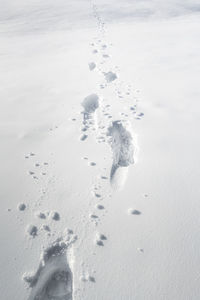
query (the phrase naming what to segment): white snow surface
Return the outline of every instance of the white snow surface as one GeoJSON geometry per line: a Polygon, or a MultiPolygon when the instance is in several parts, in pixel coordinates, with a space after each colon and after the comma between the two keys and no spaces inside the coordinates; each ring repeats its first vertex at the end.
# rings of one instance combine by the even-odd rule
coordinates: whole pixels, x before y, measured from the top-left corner
{"type": "Polygon", "coordinates": [[[117,1],[109,0],[48,0],[0,0],[0,135],[1,139],[0,154],[1,163],[0,174],[1,247],[0,276],[0,292],[2,300],[21,300],[32,299],[40,294],[45,299],[58,296],[72,300],[198,300],[200,293],[199,264],[200,260],[200,187],[199,183],[200,173],[199,163],[200,141],[198,131],[200,127],[200,3],[196,0],[121,0],[117,1]],[[100,101],[93,111],[89,111],[86,122],[83,121],[83,102],[89,95],[98,95],[100,101]],[[115,134],[108,136],[108,130],[116,120],[129,138],[125,140],[116,125],[115,134]],[[114,161],[117,167],[114,186],[110,177],[114,161]],[[114,81],[107,81],[104,74],[118,74],[114,81]],[[91,73],[87,65],[91,62],[96,66],[91,73]],[[128,157],[128,162],[120,165],[120,161],[128,157]],[[69,236],[74,236],[73,243],[68,243],[69,236]],[[44,252],[49,254],[43,262],[44,252]]]}

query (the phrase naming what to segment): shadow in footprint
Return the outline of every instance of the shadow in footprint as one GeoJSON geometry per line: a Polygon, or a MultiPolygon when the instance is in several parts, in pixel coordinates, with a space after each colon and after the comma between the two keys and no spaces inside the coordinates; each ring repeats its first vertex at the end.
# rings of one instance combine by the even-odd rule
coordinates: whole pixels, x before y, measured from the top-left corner
{"type": "Polygon", "coordinates": [[[31,283],[32,290],[28,300],[73,300],[73,276],[72,272],[68,263],[67,254],[67,249],[66,244],[61,241],[58,241],[55,243],[44,252],[43,256],[38,269],[31,283]]]}

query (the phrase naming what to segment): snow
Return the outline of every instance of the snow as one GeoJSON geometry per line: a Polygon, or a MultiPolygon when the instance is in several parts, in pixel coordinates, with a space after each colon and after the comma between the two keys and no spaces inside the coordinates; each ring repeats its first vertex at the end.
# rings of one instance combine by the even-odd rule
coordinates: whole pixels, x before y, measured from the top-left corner
{"type": "Polygon", "coordinates": [[[16,300],[56,297],[78,300],[145,299],[151,300],[198,299],[200,291],[199,276],[200,245],[199,230],[200,225],[199,210],[199,162],[200,144],[198,136],[200,107],[199,103],[200,95],[200,41],[200,6],[197,0],[144,1],[134,0],[74,0],[43,1],[1,0],[0,23],[0,60],[1,76],[0,126],[1,144],[0,150],[1,164],[0,174],[1,248],[1,299],[16,300]]]}

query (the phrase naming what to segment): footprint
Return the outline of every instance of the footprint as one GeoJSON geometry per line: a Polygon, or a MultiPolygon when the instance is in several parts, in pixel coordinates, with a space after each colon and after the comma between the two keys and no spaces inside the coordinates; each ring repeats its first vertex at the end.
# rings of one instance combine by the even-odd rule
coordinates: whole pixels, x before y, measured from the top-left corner
{"type": "Polygon", "coordinates": [[[96,240],[96,244],[99,246],[104,246],[104,244],[102,240],[96,240]]]}
{"type": "Polygon", "coordinates": [[[58,212],[54,211],[53,210],[50,214],[50,218],[53,220],[58,221],[60,220],[60,216],[58,212]]]}
{"type": "Polygon", "coordinates": [[[82,105],[83,106],[85,111],[84,110],[84,114],[86,114],[86,115],[94,113],[95,111],[99,106],[99,98],[96,94],[92,94],[88,96],[83,100],[82,105]]]}
{"type": "Polygon", "coordinates": [[[130,208],[128,211],[129,214],[134,215],[141,215],[141,211],[134,209],[130,208]]]}
{"type": "Polygon", "coordinates": [[[85,274],[81,276],[80,279],[82,282],[89,282],[87,281],[95,283],[95,278],[92,276],[88,274],[85,274]]]}
{"type": "Polygon", "coordinates": [[[117,75],[114,73],[110,71],[106,73],[104,73],[105,78],[107,82],[111,82],[117,79],[117,75]]]}
{"type": "Polygon", "coordinates": [[[88,135],[84,134],[80,137],[81,142],[82,141],[85,141],[87,139],[88,135]]]}
{"type": "Polygon", "coordinates": [[[97,204],[96,207],[97,209],[102,210],[104,209],[104,206],[100,204],[97,204]]]}
{"type": "Polygon", "coordinates": [[[46,231],[49,232],[51,231],[49,226],[45,224],[43,224],[41,228],[46,231]]]}
{"type": "Polygon", "coordinates": [[[138,251],[143,253],[144,251],[145,250],[141,248],[137,248],[138,251]]]}
{"type": "Polygon", "coordinates": [[[96,64],[93,62],[92,62],[88,64],[90,71],[94,70],[96,68],[96,64]]]}
{"type": "Polygon", "coordinates": [[[106,236],[103,234],[97,233],[96,237],[95,242],[98,246],[104,246],[104,245],[103,241],[107,240],[106,236]]]}
{"type": "Polygon", "coordinates": [[[34,215],[40,219],[46,219],[46,217],[45,213],[39,211],[35,213],[36,214],[34,215]]]}
{"type": "Polygon", "coordinates": [[[111,168],[110,177],[110,182],[119,185],[121,185],[124,180],[126,176],[127,170],[127,168],[129,165],[134,163],[134,148],[132,136],[130,132],[125,128],[121,122],[122,121],[113,121],[111,127],[109,127],[107,135],[111,137],[110,141],[113,154],[113,163],[111,168]],[[119,175],[119,168],[120,168],[122,172],[121,171],[119,175]]]}
{"type": "Polygon", "coordinates": [[[94,219],[98,219],[98,216],[93,214],[92,215],[91,213],[90,218],[94,219]]]}
{"type": "Polygon", "coordinates": [[[68,262],[67,248],[67,244],[61,240],[58,240],[51,246],[44,251],[39,267],[36,273],[32,278],[30,282],[30,286],[32,287],[32,290],[28,300],[73,300],[73,275],[68,262]]]}
{"type": "Polygon", "coordinates": [[[97,240],[107,240],[107,238],[104,234],[98,233],[97,232],[96,238],[97,236],[97,240]]]}
{"type": "Polygon", "coordinates": [[[26,230],[29,235],[34,238],[37,236],[38,230],[38,228],[34,225],[30,224],[28,225],[26,230]]]}
{"type": "Polygon", "coordinates": [[[105,85],[101,84],[100,83],[100,88],[103,89],[105,88],[105,85]]]}
{"type": "Polygon", "coordinates": [[[93,116],[96,110],[99,106],[99,99],[98,95],[94,94],[92,94],[88,96],[83,100],[82,105],[84,109],[83,114],[83,125],[87,128],[89,128],[92,123],[93,125],[93,116]]]}
{"type": "Polygon", "coordinates": [[[22,203],[19,203],[17,207],[19,211],[24,211],[26,208],[26,204],[22,203]]]}
{"type": "Polygon", "coordinates": [[[94,193],[94,196],[98,198],[101,198],[101,195],[98,193],[94,193]]]}
{"type": "Polygon", "coordinates": [[[105,176],[101,176],[101,179],[107,180],[108,178],[105,176]]]}
{"type": "Polygon", "coordinates": [[[27,172],[30,174],[28,175],[34,175],[34,172],[32,171],[27,172]]]}

